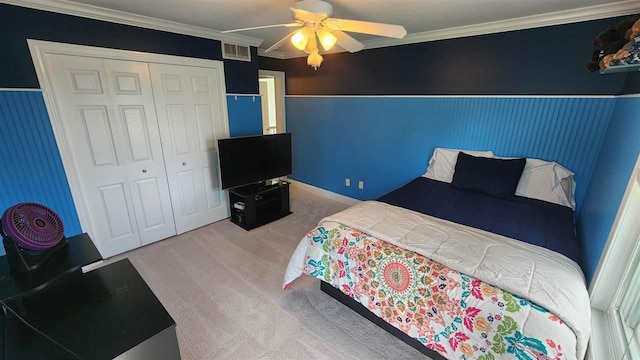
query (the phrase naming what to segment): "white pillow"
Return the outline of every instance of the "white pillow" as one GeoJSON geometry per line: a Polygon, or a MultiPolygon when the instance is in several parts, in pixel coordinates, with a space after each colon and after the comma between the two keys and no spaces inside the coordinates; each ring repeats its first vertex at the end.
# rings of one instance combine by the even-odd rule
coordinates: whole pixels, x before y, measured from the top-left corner
{"type": "Polygon", "coordinates": [[[521,196],[537,199],[570,207],[575,210],[575,200],[574,196],[575,190],[575,181],[573,178],[574,173],[558,164],[554,162],[545,161],[539,159],[527,158],[525,167],[518,184],[515,194],[521,196]]]}
{"type": "Polygon", "coordinates": [[[472,156],[483,157],[487,157],[491,158],[494,155],[492,151],[476,151],[441,148],[435,148],[432,156],[429,161],[427,170],[423,177],[444,182],[451,183],[452,181],[458,154],[461,151],[472,156]]]}

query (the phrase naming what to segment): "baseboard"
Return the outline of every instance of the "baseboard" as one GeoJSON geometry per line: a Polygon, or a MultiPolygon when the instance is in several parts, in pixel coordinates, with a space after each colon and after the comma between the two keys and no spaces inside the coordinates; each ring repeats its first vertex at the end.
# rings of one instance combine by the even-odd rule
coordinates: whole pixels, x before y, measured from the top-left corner
{"type": "Polygon", "coordinates": [[[355,205],[361,202],[361,200],[356,199],[349,197],[330,191],[314,186],[291,179],[287,179],[291,184],[292,186],[324,197],[330,199],[349,205],[355,205]]]}
{"type": "Polygon", "coordinates": [[[82,267],[82,272],[85,273],[89,272],[93,270],[103,266],[104,264],[104,260],[100,260],[98,261],[87,265],[82,267]]]}

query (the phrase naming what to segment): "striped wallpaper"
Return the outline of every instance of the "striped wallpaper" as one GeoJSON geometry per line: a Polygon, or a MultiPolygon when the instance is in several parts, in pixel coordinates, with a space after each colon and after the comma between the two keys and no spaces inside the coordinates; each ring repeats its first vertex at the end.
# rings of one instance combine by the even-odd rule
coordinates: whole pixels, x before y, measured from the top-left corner
{"type": "Polygon", "coordinates": [[[293,179],[358,199],[372,199],[400,186],[425,172],[428,159],[435,147],[448,147],[480,150],[489,149],[502,156],[532,157],[556,161],[575,172],[577,184],[576,196],[579,208],[582,203],[615,102],[614,97],[343,97],[289,96],[286,101],[287,127],[293,135],[293,179]],[[350,178],[353,185],[364,180],[364,190],[359,190],[355,185],[345,187],[345,178],[350,178]]]}
{"type": "MultiPolygon", "coordinates": [[[[64,223],[66,236],[76,235],[82,232],[67,181],[41,92],[37,91],[0,91],[0,159],[2,165],[0,176],[0,211],[4,212],[8,207],[21,202],[37,202],[49,207],[59,215],[64,223]]],[[[0,251],[4,255],[3,247],[0,251]]]]}
{"type": "Polygon", "coordinates": [[[577,224],[583,243],[588,245],[583,247],[585,262],[583,268],[588,281],[592,278],[596,270],[601,253],[604,248],[627,185],[640,152],[640,95],[630,97],[620,97],[616,99],[616,103],[595,167],[585,199],[577,224]]]}

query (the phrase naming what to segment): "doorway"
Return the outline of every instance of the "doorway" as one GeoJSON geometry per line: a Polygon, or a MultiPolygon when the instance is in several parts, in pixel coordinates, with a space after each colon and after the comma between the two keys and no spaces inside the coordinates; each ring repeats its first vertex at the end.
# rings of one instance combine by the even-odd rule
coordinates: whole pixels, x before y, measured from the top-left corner
{"type": "Polygon", "coordinates": [[[263,134],[269,134],[282,133],[286,132],[285,107],[285,73],[276,71],[259,70],[259,87],[262,105],[263,134]]]}

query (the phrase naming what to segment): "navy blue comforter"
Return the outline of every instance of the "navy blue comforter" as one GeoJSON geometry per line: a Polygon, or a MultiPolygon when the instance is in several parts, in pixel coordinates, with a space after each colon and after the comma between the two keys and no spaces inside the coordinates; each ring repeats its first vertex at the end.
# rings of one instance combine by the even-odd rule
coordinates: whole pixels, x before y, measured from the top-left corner
{"type": "Polygon", "coordinates": [[[422,177],[418,177],[404,186],[381,197],[377,200],[393,205],[405,208],[461,224],[499,234],[553,250],[566,256],[580,264],[580,252],[575,231],[573,210],[571,208],[543,201],[516,196],[511,201],[475,192],[457,189],[446,183],[422,177]]]}

